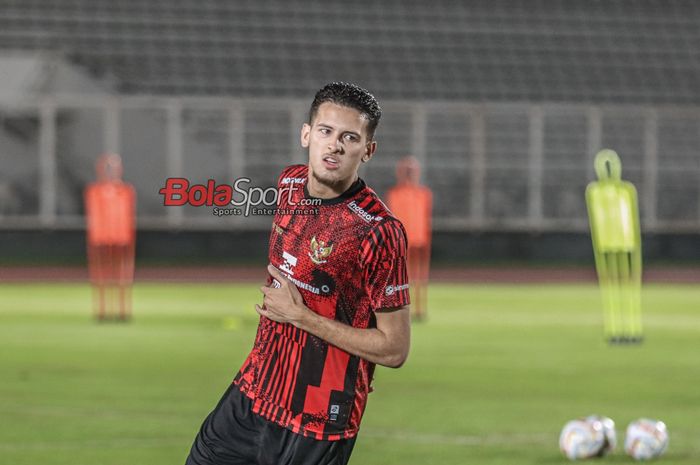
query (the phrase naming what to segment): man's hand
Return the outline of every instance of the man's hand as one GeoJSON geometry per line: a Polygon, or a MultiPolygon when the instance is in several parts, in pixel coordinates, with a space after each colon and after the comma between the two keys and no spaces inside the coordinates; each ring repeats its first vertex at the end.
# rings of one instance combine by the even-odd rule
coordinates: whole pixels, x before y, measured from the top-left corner
{"type": "Polygon", "coordinates": [[[270,264],[268,268],[269,273],[280,285],[279,287],[267,286],[260,287],[264,297],[262,306],[255,305],[256,312],[279,323],[289,323],[345,351],[371,362],[394,368],[400,367],[408,355],[410,343],[410,315],[408,306],[376,312],[376,328],[356,328],[333,319],[324,317],[314,312],[305,305],[302,297],[296,286],[276,268],[270,264]]]}
{"type": "Polygon", "coordinates": [[[262,306],[255,304],[255,309],[259,314],[277,322],[284,323],[290,323],[298,327],[302,320],[311,310],[305,306],[303,299],[296,286],[290,281],[276,268],[272,264],[268,264],[267,270],[270,274],[280,285],[279,287],[269,286],[262,286],[260,289],[264,296],[262,306]]]}

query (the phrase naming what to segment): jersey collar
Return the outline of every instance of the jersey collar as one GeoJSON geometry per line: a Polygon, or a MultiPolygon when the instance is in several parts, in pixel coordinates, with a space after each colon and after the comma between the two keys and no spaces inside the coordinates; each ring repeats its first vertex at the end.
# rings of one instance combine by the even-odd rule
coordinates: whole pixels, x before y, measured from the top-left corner
{"type": "MultiPolygon", "coordinates": [[[[360,177],[344,192],[339,196],[334,198],[326,199],[321,199],[321,205],[332,205],[340,203],[351,198],[363,189],[365,188],[366,184],[360,177]]],[[[310,195],[307,188],[308,182],[304,184],[304,194],[306,198],[315,199],[317,198],[310,195]]]]}

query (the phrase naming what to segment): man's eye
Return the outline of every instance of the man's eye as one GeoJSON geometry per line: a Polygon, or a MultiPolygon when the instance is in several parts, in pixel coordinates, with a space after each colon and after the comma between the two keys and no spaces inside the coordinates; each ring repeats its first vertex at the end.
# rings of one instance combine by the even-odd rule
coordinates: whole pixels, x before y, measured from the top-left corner
{"type": "Polygon", "coordinates": [[[357,136],[356,136],[352,134],[346,134],[345,137],[346,140],[354,142],[358,140],[357,136]]]}
{"type": "Polygon", "coordinates": [[[320,130],[319,130],[322,134],[327,135],[330,133],[330,130],[326,128],[320,128],[320,130]]]}

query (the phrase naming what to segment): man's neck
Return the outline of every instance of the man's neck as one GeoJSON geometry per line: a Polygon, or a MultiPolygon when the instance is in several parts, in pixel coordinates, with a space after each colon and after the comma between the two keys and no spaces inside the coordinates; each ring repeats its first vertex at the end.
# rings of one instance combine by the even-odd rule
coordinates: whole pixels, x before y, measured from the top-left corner
{"type": "Polygon", "coordinates": [[[309,176],[307,183],[307,191],[311,197],[323,199],[332,199],[340,196],[350,188],[358,179],[357,173],[354,178],[350,178],[342,183],[330,186],[331,185],[323,184],[312,176],[309,176]]]}

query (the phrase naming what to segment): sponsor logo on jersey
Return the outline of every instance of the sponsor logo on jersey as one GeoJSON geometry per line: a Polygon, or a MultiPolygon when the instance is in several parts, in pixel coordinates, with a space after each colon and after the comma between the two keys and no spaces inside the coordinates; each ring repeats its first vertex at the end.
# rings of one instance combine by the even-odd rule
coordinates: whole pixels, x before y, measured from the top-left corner
{"type": "Polygon", "coordinates": [[[294,275],[293,269],[297,264],[297,257],[294,256],[283,250],[283,255],[284,263],[280,267],[281,270],[286,272],[290,275],[294,275]]]}
{"type": "Polygon", "coordinates": [[[386,296],[390,296],[397,292],[404,290],[409,288],[409,284],[404,284],[400,285],[390,285],[386,287],[385,292],[386,296]]]}
{"type": "Polygon", "coordinates": [[[348,208],[356,214],[366,222],[370,223],[373,221],[381,221],[383,217],[379,216],[375,216],[367,212],[361,207],[353,200],[348,204],[348,208]]]}
{"type": "Polygon", "coordinates": [[[302,184],[306,182],[306,178],[305,178],[286,177],[281,180],[281,184],[302,184]]]}
{"type": "Polygon", "coordinates": [[[317,240],[315,236],[311,239],[310,246],[311,250],[308,254],[312,261],[316,264],[322,264],[327,262],[326,258],[327,259],[331,253],[333,249],[333,244],[329,245],[325,242],[317,240]]]}
{"type": "Polygon", "coordinates": [[[332,404],[330,407],[330,421],[337,421],[338,415],[340,412],[340,406],[336,404],[332,404]]]}
{"type": "Polygon", "coordinates": [[[300,289],[303,289],[318,295],[321,295],[321,289],[308,283],[299,280],[291,276],[286,277],[300,289]]]}

